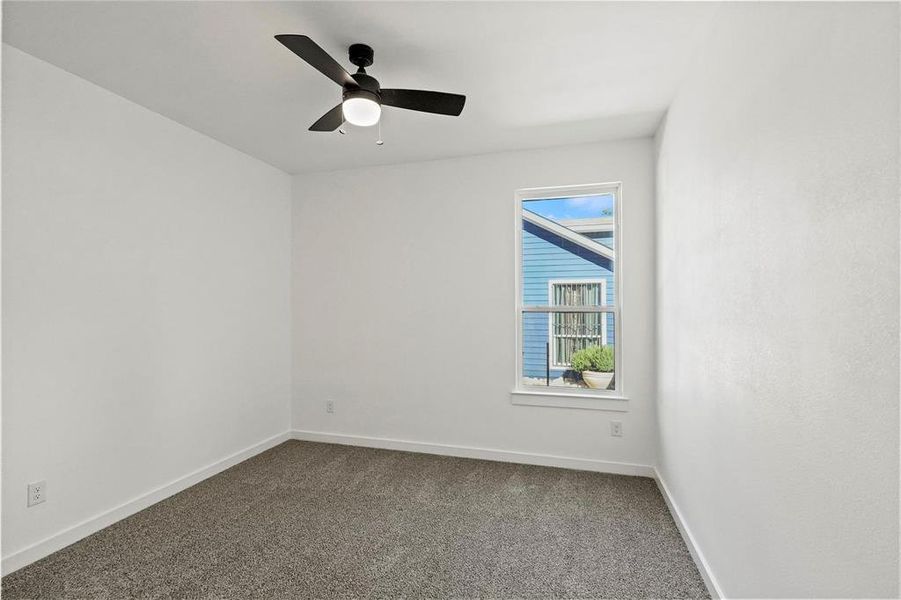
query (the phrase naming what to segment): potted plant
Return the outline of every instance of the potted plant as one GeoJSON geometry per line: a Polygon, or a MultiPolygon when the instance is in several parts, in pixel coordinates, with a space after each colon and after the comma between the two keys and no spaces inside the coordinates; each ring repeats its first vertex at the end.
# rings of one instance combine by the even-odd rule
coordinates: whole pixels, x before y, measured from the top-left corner
{"type": "Polygon", "coordinates": [[[580,350],[573,353],[571,360],[572,369],[580,373],[583,380],[591,389],[606,389],[610,386],[614,373],[614,351],[613,347],[605,345],[603,346],[591,346],[580,350]]]}

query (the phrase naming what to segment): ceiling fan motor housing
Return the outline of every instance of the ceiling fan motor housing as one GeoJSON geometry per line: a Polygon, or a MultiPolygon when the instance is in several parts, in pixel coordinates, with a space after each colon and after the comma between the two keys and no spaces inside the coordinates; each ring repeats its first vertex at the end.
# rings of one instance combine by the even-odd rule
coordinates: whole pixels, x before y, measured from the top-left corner
{"type": "Polygon", "coordinates": [[[364,98],[372,101],[380,105],[381,101],[379,94],[363,89],[346,89],[343,93],[342,100],[347,100],[353,98],[364,98]]]}
{"type": "Polygon", "coordinates": [[[379,82],[373,77],[365,73],[355,73],[351,75],[359,88],[377,94],[380,90],[379,82]]]}

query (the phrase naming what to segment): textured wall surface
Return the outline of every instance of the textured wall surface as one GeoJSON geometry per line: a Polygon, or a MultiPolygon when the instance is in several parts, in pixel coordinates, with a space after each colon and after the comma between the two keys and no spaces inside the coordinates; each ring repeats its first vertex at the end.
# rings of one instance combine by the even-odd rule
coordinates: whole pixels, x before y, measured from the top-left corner
{"type": "Polygon", "coordinates": [[[275,169],[6,45],[3,49],[3,557],[285,430],[289,420],[289,342],[290,178],[275,169]],[[47,480],[48,501],[26,509],[26,483],[47,480]]]}
{"type": "Polygon", "coordinates": [[[721,6],[715,31],[672,106],[659,141],[658,186],[658,329],[660,465],[663,475],[723,590],[728,597],[896,597],[898,593],[899,323],[899,122],[898,5],[853,3],[753,4],[721,6]]]}

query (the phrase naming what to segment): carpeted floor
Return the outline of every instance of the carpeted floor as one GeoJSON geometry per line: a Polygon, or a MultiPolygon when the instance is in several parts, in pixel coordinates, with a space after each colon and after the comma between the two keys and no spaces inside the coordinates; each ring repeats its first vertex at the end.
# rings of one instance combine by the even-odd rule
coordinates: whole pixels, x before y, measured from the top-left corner
{"type": "Polygon", "coordinates": [[[291,441],[257,456],[2,579],[2,599],[37,598],[424,598],[545,598],[708,597],[704,585],[652,479],[323,444],[291,441]]]}

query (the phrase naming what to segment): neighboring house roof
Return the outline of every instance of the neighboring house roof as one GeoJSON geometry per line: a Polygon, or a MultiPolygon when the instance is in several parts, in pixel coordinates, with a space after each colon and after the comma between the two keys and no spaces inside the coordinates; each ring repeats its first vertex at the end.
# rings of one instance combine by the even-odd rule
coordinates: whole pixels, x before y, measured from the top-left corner
{"type": "Polygon", "coordinates": [[[614,228],[614,222],[613,217],[599,217],[597,218],[569,219],[556,221],[561,225],[567,228],[580,233],[588,233],[613,232],[614,228]]]}
{"type": "MultiPolygon", "coordinates": [[[[551,233],[585,248],[612,261],[615,261],[615,254],[612,249],[598,242],[556,222],[543,217],[526,209],[522,209],[522,214],[524,220],[551,233]]],[[[580,219],[579,222],[590,227],[595,226],[583,223],[586,221],[599,221],[602,219],[580,219]]],[[[583,231],[605,231],[601,229],[583,229],[583,231]]]]}

